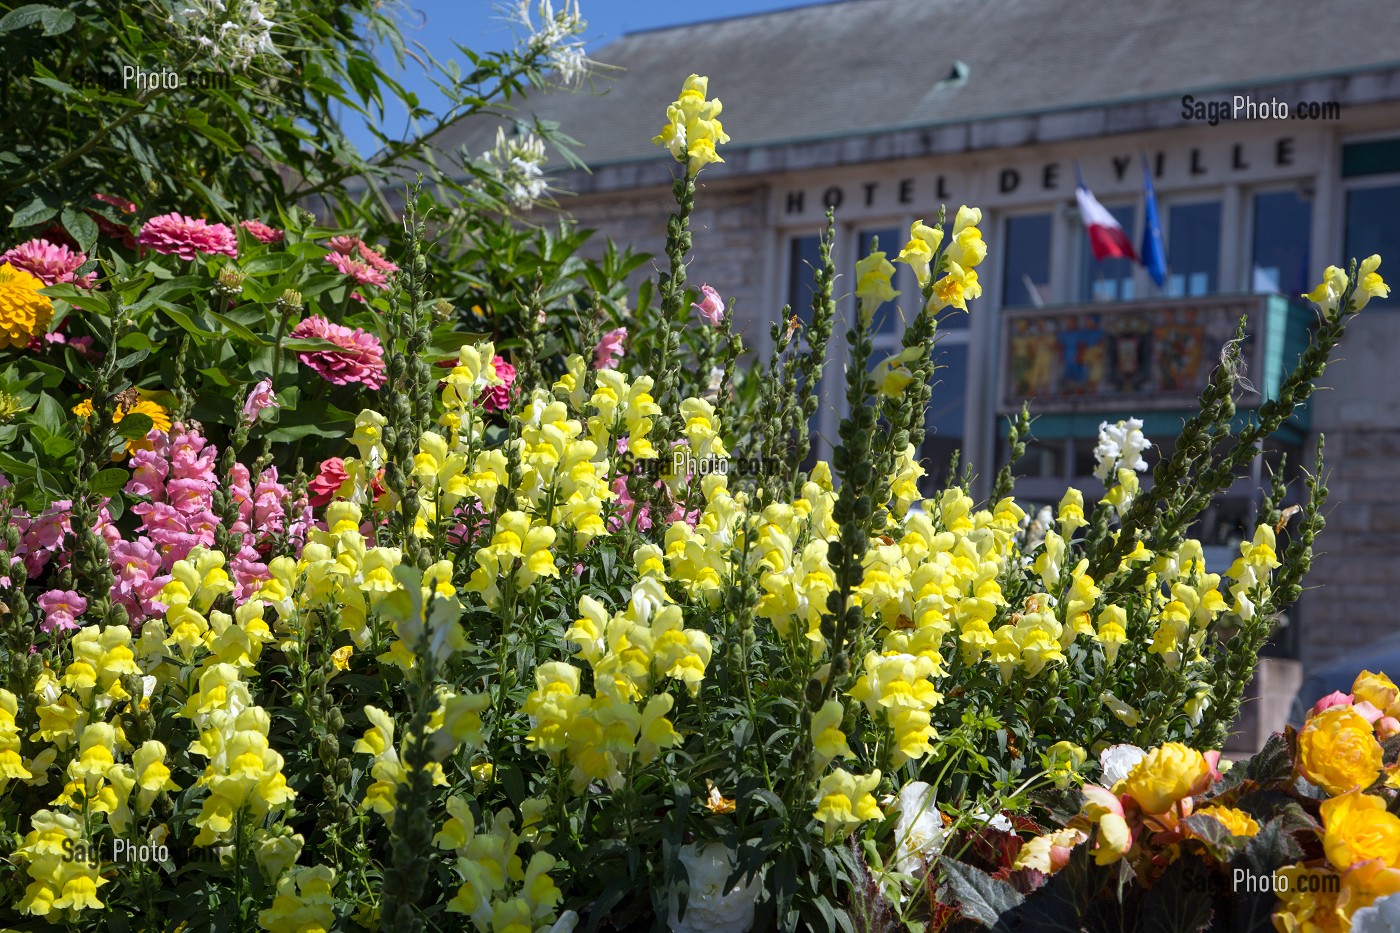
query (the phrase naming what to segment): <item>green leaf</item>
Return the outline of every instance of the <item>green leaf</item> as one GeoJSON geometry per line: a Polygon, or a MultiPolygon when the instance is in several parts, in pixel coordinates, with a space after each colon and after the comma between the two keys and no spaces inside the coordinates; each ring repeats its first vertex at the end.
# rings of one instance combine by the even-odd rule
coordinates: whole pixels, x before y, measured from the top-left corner
{"type": "Polygon", "coordinates": [[[51,434],[58,434],[67,416],[61,404],[55,399],[46,393],[40,395],[29,420],[33,423],[43,427],[51,434]]]}
{"type": "Polygon", "coordinates": [[[155,301],[155,306],[159,308],[177,324],[193,336],[207,339],[217,336],[214,332],[203,327],[196,323],[186,311],[165,301],[155,301]]]}
{"type": "MultiPolygon", "coordinates": [[[[123,488],[129,479],[129,474],[127,470],[118,468],[109,468],[100,471],[90,480],[89,487],[90,491],[102,497],[110,497],[123,488]]],[[[123,419],[123,424],[127,419],[123,419]]]]}
{"type": "Polygon", "coordinates": [[[40,21],[46,13],[56,12],[53,8],[43,4],[29,4],[13,10],[0,19],[0,33],[21,29],[40,21]]]}
{"type": "Polygon", "coordinates": [[[139,412],[133,412],[124,416],[116,426],[118,435],[127,440],[142,440],[152,428],[154,423],[150,416],[139,412]]]}
{"type": "Polygon", "coordinates": [[[1210,870],[1200,858],[1182,857],[1173,862],[1153,884],[1143,901],[1141,912],[1142,923],[1139,929],[1144,933],[1197,933],[1209,924],[1213,910],[1209,892],[1211,888],[1210,870]]]}
{"type": "Polygon", "coordinates": [[[46,9],[41,15],[41,21],[43,25],[43,35],[48,36],[59,35],[68,31],[75,25],[76,17],[72,11],[67,9],[46,9]]]}
{"type": "Polygon", "coordinates": [[[88,214],[70,207],[65,207],[62,212],[61,217],[64,228],[75,238],[81,251],[90,253],[96,242],[98,235],[98,228],[95,222],[88,214]]]}
{"type": "Polygon", "coordinates": [[[1006,882],[994,878],[979,869],[940,855],[938,862],[942,869],[948,896],[953,903],[960,908],[963,914],[990,927],[997,925],[1002,915],[1016,908],[1026,899],[1006,882]]]}
{"type": "Polygon", "coordinates": [[[46,222],[58,213],[58,208],[45,203],[41,197],[36,197],[28,204],[16,211],[11,221],[11,228],[19,228],[31,226],[46,222]]]}
{"type": "Polygon", "coordinates": [[[223,325],[236,336],[242,340],[253,345],[263,347],[271,345],[269,341],[259,336],[247,327],[225,314],[210,311],[210,316],[223,325]]]}

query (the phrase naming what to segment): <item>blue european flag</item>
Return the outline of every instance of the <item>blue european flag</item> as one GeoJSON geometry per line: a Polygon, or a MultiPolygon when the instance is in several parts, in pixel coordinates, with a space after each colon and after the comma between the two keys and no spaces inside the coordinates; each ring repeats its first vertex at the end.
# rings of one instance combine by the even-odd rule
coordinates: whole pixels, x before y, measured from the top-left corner
{"type": "Polygon", "coordinates": [[[1147,157],[1143,153],[1142,157],[1145,191],[1145,222],[1141,249],[1139,253],[1141,262],[1159,288],[1164,286],[1167,274],[1167,261],[1154,189],[1150,177],[1147,157]]]}

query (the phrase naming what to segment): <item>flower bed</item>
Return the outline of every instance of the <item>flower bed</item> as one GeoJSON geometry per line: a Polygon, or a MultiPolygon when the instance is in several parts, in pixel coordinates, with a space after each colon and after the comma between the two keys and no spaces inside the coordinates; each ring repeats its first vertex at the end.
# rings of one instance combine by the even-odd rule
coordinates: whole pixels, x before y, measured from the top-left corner
{"type": "MultiPolygon", "coordinates": [[[[891,255],[876,250],[858,263],[841,436],[831,462],[803,467],[836,308],[828,226],[809,326],[775,326],[772,355],[746,372],[720,291],[685,281],[696,180],[728,142],[705,77],[690,77],[656,139],[677,162],[666,272],[634,313],[551,320],[542,297],[499,342],[454,321],[430,295],[421,196],[410,196],[397,257],[298,214],[226,225],[170,213],[151,218],[99,263],[43,239],[15,245],[0,266],[0,410],[25,424],[0,428],[0,662],[0,812],[7,827],[0,919],[80,928],[330,930],[947,929],[1054,922],[1057,929],[1344,929],[1391,908],[1377,899],[1400,888],[1400,823],[1391,813],[1400,699],[1380,673],[1320,703],[1304,728],[1229,769],[1218,754],[1273,620],[1297,598],[1322,521],[1325,484],[1311,476],[1299,509],[1278,477],[1233,567],[1210,573],[1190,523],[1308,394],[1353,314],[1386,289],[1375,256],[1349,272],[1331,266],[1314,294],[1323,322],[1277,398],[1232,432],[1240,341],[1232,342],[1170,458],[1157,460],[1137,421],[1103,426],[1096,454],[1107,493],[1095,500],[1074,489],[1033,519],[1015,502],[1009,465],[980,504],[964,482],[931,490],[918,460],[940,319],[975,304],[986,248],[975,207],[915,224],[898,254],[918,279],[900,353],[872,361],[872,317],[894,293],[891,255]]],[[[544,262],[536,296],[611,293],[600,267],[544,262]]],[[[1010,426],[1014,461],[1031,433],[1026,413],[1010,426]]]]}

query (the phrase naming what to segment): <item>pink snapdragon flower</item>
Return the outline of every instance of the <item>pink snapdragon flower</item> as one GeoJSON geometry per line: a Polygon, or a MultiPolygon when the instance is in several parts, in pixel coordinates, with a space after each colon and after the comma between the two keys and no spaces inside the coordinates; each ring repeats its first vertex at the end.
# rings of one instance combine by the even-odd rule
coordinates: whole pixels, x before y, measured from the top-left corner
{"type": "Polygon", "coordinates": [[[600,339],[595,349],[594,366],[595,370],[615,369],[617,359],[623,355],[623,343],[629,334],[627,328],[621,327],[608,332],[600,339]]]}
{"type": "Polygon", "coordinates": [[[308,489],[311,504],[316,507],[322,507],[332,501],[340,487],[349,477],[344,468],[343,458],[333,457],[321,462],[319,473],[308,482],[308,489]]]}
{"type": "Polygon", "coordinates": [[[221,223],[210,224],[203,219],[191,218],[174,212],[151,218],[144,224],[137,239],[139,244],[163,254],[173,254],[186,261],[193,261],[201,254],[237,257],[237,238],[232,229],[221,223]]]}
{"type": "Polygon", "coordinates": [[[261,243],[270,245],[283,241],[286,233],[282,230],[273,228],[256,219],[248,219],[240,222],[240,226],[261,243]]]}
{"type": "Polygon", "coordinates": [[[76,630],[82,626],[76,619],[88,609],[88,601],[83,597],[74,591],[53,589],[41,595],[38,599],[38,604],[45,614],[45,618],[40,627],[43,632],[66,631],[76,630]]]}
{"type": "Polygon", "coordinates": [[[691,304],[693,308],[697,310],[702,318],[712,326],[719,327],[724,320],[725,312],[724,304],[718,292],[707,284],[701,285],[702,298],[700,302],[691,304]]]}
{"type": "Polygon", "coordinates": [[[95,285],[96,273],[89,273],[81,277],[75,277],[75,271],[88,261],[87,255],[64,244],[53,243],[46,239],[38,238],[21,243],[0,255],[0,264],[8,263],[15,268],[28,272],[40,280],[46,286],[70,282],[80,287],[91,288],[95,285]]]}
{"type": "Polygon", "coordinates": [[[327,340],[339,346],[341,350],[320,350],[297,353],[300,361],[331,383],[337,385],[360,383],[373,390],[379,389],[384,383],[385,373],[382,347],[377,338],[359,328],[351,329],[331,322],[319,315],[312,315],[298,323],[290,335],[295,338],[317,338],[327,340]]]}
{"type": "Polygon", "coordinates": [[[489,387],[483,391],[480,402],[487,411],[504,411],[508,408],[513,393],[512,389],[516,376],[516,368],[497,354],[493,360],[494,368],[498,377],[502,380],[501,384],[489,387]]]}
{"type": "Polygon", "coordinates": [[[265,378],[255,385],[246,398],[243,408],[243,416],[246,422],[250,424],[255,423],[261,412],[269,408],[276,410],[281,407],[273,390],[271,378],[265,378]]]}

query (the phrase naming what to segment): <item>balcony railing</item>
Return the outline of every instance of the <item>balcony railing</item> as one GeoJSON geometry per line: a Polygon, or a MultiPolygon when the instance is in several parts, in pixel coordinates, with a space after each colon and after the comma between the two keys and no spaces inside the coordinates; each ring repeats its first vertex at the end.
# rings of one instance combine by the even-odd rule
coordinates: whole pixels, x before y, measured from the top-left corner
{"type": "Polygon", "coordinates": [[[1239,408],[1251,408],[1274,396],[1306,344],[1313,311],[1281,295],[1233,295],[1006,310],[1002,314],[998,411],[1003,414],[1017,411],[1026,400],[1037,413],[1135,413],[1192,409],[1242,316],[1247,318],[1242,389],[1236,399],[1239,408]]]}

